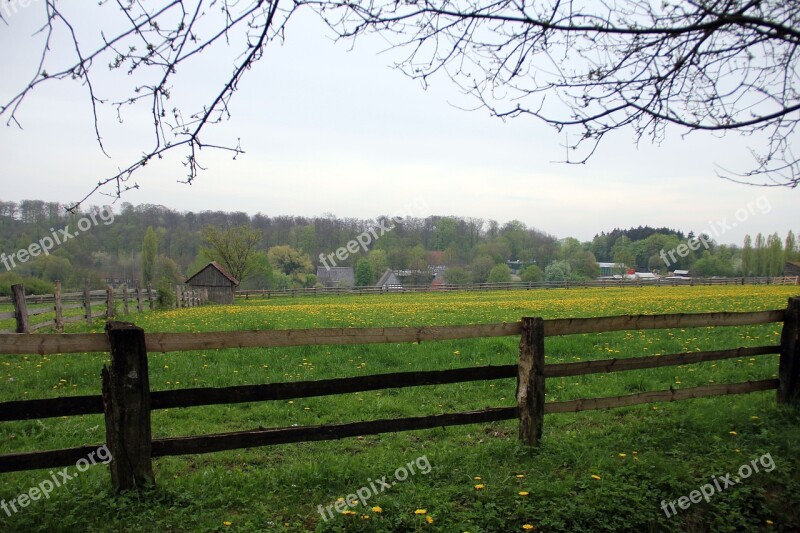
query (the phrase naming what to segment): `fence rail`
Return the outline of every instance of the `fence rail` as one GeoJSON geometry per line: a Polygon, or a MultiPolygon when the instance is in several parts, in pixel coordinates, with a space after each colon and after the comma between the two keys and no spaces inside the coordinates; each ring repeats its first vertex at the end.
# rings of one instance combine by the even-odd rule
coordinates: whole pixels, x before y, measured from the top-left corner
{"type": "MultiPolygon", "coordinates": [[[[529,445],[538,445],[542,435],[545,414],[583,411],[778,389],[777,402],[800,407],[800,298],[790,298],[787,309],[744,313],[716,313],[626,316],[546,320],[526,317],[515,323],[456,326],[265,331],[197,333],[147,333],[132,324],[108,321],[105,334],[0,335],[0,354],[65,353],[72,351],[110,351],[112,366],[103,368],[102,395],[1,402],[0,422],[83,414],[105,414],[107,446],[115,459],[110,464],[113,484],[117,490],[137,488],[153,482],[152,457],[200,453],[285,443],[337,439],[354,436],[514,419],[519,419],[519,440],[529,445]],[[228,348],[411,342],[499,336],[520,336],[518,364],[382,374],[357,377],[225,387],[150,391],[146,352],[228,348]],[[516,406],[426,416],[298,427],[282,427],[197,436],[151,439],[151,410],[313,397],[386,389],[512,378],[517,380],[516,406]],[[611,331],[764,324],[783,321],[781,345],[775,345],[652,356],[609,359],[545,365],[544,337],[611,331]],[[653,391],[603,398],[587,398],[545,403],[546,380],[550,378],[653,368],[780,353],[778,379],[773,379],[653,391]]],[[[0,472],[69,466],[100,445],[0,455],[0,472]]]]}
{"type": "Polygon", "coordinates": [[[741,285],[800,285],[800,276],[788,277],[747,277],[725,278],[699,278],[640,280],[617,279],[574,281],[511,282],[470,284],[414,285],[406,285],[386,288],[373,286],[353,287],[324,287],[281,289],[237,290],[235,295],[247,299],[254,297],[270,298],[329,295],[354,295],[429,292],[466,291],[531,290],[538,289],[603,288],[636,287],[656,286],[661,287],[690,286],[741,285]]]}

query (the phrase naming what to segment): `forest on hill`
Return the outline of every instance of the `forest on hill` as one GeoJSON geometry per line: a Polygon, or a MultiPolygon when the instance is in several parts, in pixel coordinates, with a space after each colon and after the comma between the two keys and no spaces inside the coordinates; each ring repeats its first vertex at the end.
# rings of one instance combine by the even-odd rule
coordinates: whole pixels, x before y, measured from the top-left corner
{"type": "Polygon", "coordinates": [[[682,268],[698,276],[781,275],[786,262],[800,259],[795,233],[747,236],[741,246],[719,244],[708,235],[646,226],[602,232],[586,243],[570,237],[558,238],[514,220],[503,223],[479,218],[446,216],[355,218],[284,216],[217,211],[181,212],[158,205],[121,203],[117,206],[93,207],[77,213],[67,213],[59,203],[28,200],[17,202],[0,200],[0,293],[7,294],[11,284],[24,282],[29,292],[51,292],[54,280],[60,280],[68,288],[82,287],[87,280],[94,289],[138,280],[155,285],[181,282],[214,259],[242,281],[241,288],[281,288],[318,285],[317,266],[349,266],[355,268],[355,285],[372,285],[387,268],[400,272],[412,283],[429,283],[439,271],[450,284],[510,281],[518,276],[524,281],[594,279],[602,274],[598,263],[614,263],[627,268],[664,274],[682,268]]]}

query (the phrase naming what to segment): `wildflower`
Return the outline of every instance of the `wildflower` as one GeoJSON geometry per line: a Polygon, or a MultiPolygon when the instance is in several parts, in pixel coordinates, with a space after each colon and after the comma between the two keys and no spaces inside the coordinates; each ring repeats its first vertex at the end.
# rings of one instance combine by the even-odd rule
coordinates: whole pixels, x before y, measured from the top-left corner
{"type": "Polygon", "coordinates": [[[517,473],[516,478],[520,479],[524,478],[524,475],[522,474],[518,474],[517,473]]]}
{"type": "Polygon", "coordinates": [[[425,509],[417,509],[413,512],[417,515],[423,515],[427,514],[427,510],[425,509]]]}
{"type": "Polygon", "coordinates": [[[592,473],[591,477],[596,480],[600,480],[602,478],[599,475],[593,474],[592,473]]]}
{"type": "Polygon", "coordinates": [[[228,521],[224,521],[223,524],[224,526],[229,527],[232,525],[232,522],[228,521]]]}
{"type": "Polygon", "coordinates": [[[729,434],[733,436],[735,436],[738,434],[734,431],[730,431],[729,434]]]}
{"type": "Polygon", "coordinates": [[[429,524],[433,523],[434,519],[430,516],[428,516],[430,515],[426,516],[426,522],[429,524]]]}
{"type": "Polygon", "coordinates": [[[375,513],[380,513],[382,512],[382,508],[379,506],[375,506],[370,509],[375,513]]]}
{"type": "Polygon", "coordinates": [[[521,491],[517,493],[520,494],[518,495],[525,497],[529,495],[529,492],[525,491],[521,491]]]}
{"type": "Polygon", "coordinates": [[[522,527],[523,530],[528,531],[535,529],[535,528],[533,525],[529,524],[524,524],[522,527]]]}
{"type": "Polygon", "coordinates": [[[618,456],[622,458],[628,457],[627,456],[627,454],[625,453],[619,453],[618,456]]]}
{"type": "Polygon", "coordinates": [[[477,484],[473,487],[477,490],[481,490],[485,488],[484,484],[477,484]]]}

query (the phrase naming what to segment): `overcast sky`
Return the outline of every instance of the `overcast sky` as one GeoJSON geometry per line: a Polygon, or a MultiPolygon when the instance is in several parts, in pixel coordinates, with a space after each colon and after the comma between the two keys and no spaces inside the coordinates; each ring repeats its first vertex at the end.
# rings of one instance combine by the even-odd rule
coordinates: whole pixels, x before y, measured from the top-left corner
{"type": "MultiPolygon", "coordinates": [[[[445,78],[436,78],[427,90],[390,67],[393,53],[383,53],[378,39],[360,41],[352,51],[345,42],[334,44],[329,33],[312,14],[301,14],[289,24],[284,45],[270,44],[264,58],[245,76],[232,105],[233,118],[214,132],[214,140],[233,142],[239,137],[246,153],[234,161],[227,154],[205,153],[201,162],[209,168],[190,186],[178,183],[185,171],[176,157],[158,161],[134,178],[141,188],[124,194],[123,202],[160,204],[176,210],[218,210],[277,215],[322,215],[368,218],[397,211],[416,199],[424,199],[432,214],[479,217],[503,222],[513,219],[560,237],[573,236],[587,241],[600,231],[643,225],[664,226],[695,232],[716,228],[718,242],[740,244],[745,234],[800,231],[800,190],[756,188],[729,183],[715,176],[715,164],[733,168],[749,168],[748,139],[693,134],[681,139],[681,130],[671,130],[662,146],[635,145],[631,131],[621,131],[607,139],[586,166],[563,165],[565,136],[532,119],[522,118],[504,122],[483,111],[462,111],[474,103],[445,78]]],[[[18,115],[24,129],[1,127],[2,200],[37,199],[67,203],[82,197],[98,179],[109,175],[148,148],[147,116],[128,111],[120,125],[110,111],[103,114],[103,133],[111,159],[101,154],[94,139],[88,103],[83,87],[60,81],[33,92],[18,115]]],[[[0,24],[0,45],[3,49],[0,100],[5,103],[32,75],[39,46],[31,34],[44,19],[44,2],[35,0],[0,24]]],[[[208,63],[185,76],[193,83],[176,91],[176,98],[201,92],[206,87],[208,63]]],[[[106,204],[110,199],[95,195],[89,204],[106,204]]],[[[110,92],[121,78],[111,78],[110,92]]],[[[81,9],[94,9],[88,2],[81,9]]]]}

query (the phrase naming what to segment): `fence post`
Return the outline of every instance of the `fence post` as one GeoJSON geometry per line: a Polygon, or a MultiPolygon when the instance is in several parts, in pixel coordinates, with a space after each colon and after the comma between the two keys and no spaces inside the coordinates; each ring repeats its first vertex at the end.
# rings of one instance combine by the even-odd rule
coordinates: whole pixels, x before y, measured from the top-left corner
{"type": "Polygon", "coordinates": [[[63,320],[62,297],[62,286],[60,280],[56,280],[55,283],[54,294],[55,328],[57,333],[63,333],[64,325],[63,320]]]}
{"type": "Polygon", "coordinates": [[[154,308],[154,299],[152,290],[152,286],[150,282],[148,282],[147,285],[148,301],[149,305],[149,309],[152,311],[154,308]]]}
{"type": "Polygon", "coordinates": [[[21,284],[16,284],[11,286],[11,298],[15,309],[16,317],[16,333],[30,333],[27,308],[24,291],[24,286],[21,284]]]}
{"type": "Polygon", "coordinates": [[[147,356],[144,331],[133,324],[122,322],[107,322],[106,331],[110,344],[111,366],[104,366],[102,372],[103,388],[102,392],[105,418],[107,446],[113,459],[110,464],[112,483],[117,492],[136,488],[140,490],[146,486],[156,484],[152,467],[151,410],[147,356]]]}
{"type": "Polygon", "coordinates": [[[87,325],[92,326],[93,324],[91,305],[91,297],[89,288],[88,279],[84,285],[84,289],[83,293],[84,299],[84,305],[86,317],[87,325]]]}
{"type": "Polygon", "coordinates": [[[114,290],[112,286],[108,285],[106,290],[107,300],[107,305],[106,316],[107,320],[113,318],[115,309],[114,308],[114,290]]]}
{"type": "Polygon", "coordinates": [[[545,385],[544,368],[544,322],[542,318],[532,318],[524,317],[522,321],[522,333],[520,341],[520,358],[518,367],[517,396],[519,415],[519,440],[530,446],[537,446],[541,438],[544,418],[545,385]]]}
{"type": "Polygon", "coordinates": [[[778,403],[791,405],[800,408],[800,297],[794,297],[789,299],[784,321],[781,339],[781,350],[779,362],[779,386],[777,396],[778,403]]]}
{"type": "Polygon", "coordinates": [[[125,315],[129,314],[128,290],[127,284],[126,282],[122,287],[123,305],[123,311],[125,315]]]}
{"type": "Polygon", "coordinates": [[[141,282],[139,279],[135,280],[135,284],[137,303],[137,312],[142,313],[144,309],[143,306],[143,296],[141,282]]]}

